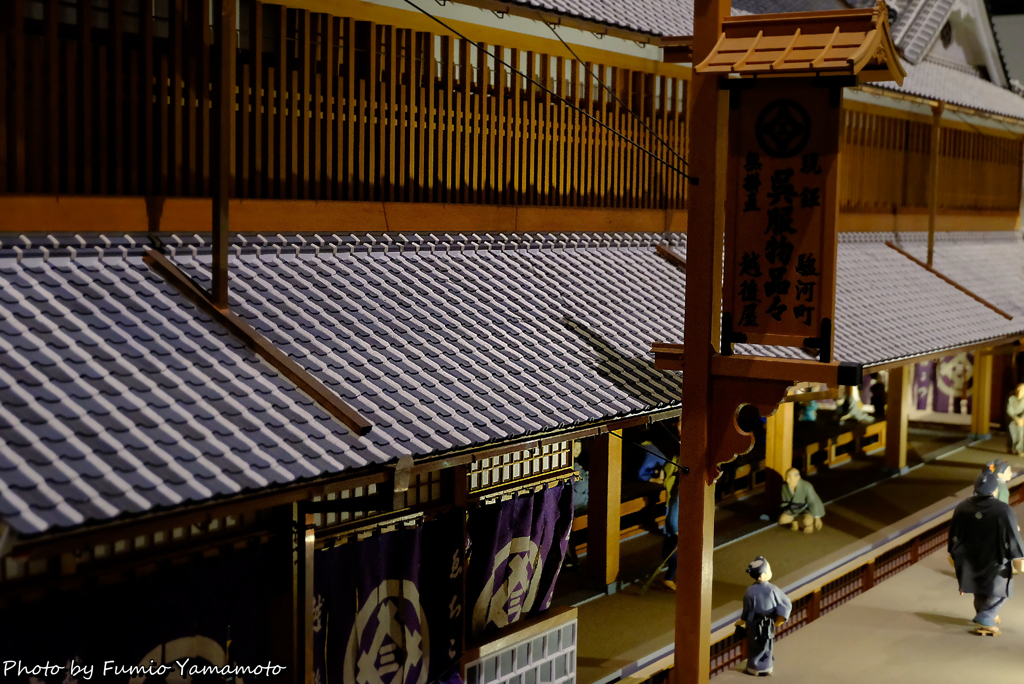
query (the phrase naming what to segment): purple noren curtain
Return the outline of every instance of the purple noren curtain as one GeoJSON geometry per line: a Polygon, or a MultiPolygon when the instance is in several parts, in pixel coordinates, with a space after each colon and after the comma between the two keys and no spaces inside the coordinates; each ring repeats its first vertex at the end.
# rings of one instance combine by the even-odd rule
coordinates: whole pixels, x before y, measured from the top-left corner
{"type": "Polygon", "coordinates": [[[928,409],[928,401],[930,392],[934,385],[935,361],[918,362],[915,367],[914,387],[915,405],[917,409],[923,411],[928,409]]]}
{"type": "Polygon", "coordinates": [[[467,589],[467,604],[471,612],[471,634],[478,636],[503,628],[524,618],[547,609],[550,604],[556,581],[567,552],[573,517],[572,485],[559,485],[533,495],[521,496],[505,502],[482,507],[470,513],[468,522],[471,545],[467,589]]]}
{"type": "Polygon", "coordinates": [[[427,684],[435,681],[448,670],[461,651],[462,589],[462,513],[456,511],[412,529],[401,529],[316,552],[314,567],[314,679],[321,682],[382,682],[386,684],[427,684]]]}

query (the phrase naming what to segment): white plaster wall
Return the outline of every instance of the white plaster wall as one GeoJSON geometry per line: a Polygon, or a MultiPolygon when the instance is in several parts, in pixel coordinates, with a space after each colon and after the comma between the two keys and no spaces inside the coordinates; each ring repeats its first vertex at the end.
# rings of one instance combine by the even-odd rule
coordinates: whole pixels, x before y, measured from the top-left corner
{"type": "MultiPolygon", "coordinates": [[[[1024,13],[1017,15],[995,16],[993,22],[995,31],[1006,65],[1009,79],[1015,79],[1024,83],[1024,13]]],[[[1024,1],[1020,9],[1024,12],[1024,1]]]]}

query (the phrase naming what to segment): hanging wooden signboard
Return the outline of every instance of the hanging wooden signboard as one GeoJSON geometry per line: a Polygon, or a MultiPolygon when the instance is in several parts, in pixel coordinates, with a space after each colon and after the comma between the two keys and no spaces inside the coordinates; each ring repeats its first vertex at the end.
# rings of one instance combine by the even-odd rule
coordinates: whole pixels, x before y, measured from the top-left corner
{"type": "Polygon", "coordinates": [[[837,228],[838,152],[842,88],[813,85],[811,79],[773,79],[731,92],[730,131],[726,216],[723,306],[726,315],[725,332],[734,341],[830,350],[836,273],[837,228]]]}
{"type": "Polygon", "coordinates": [[[901,83],[905,73],[890,37],[886,6],[881,1],[872,8],[723,18],[721,35],[713,50],[694,70],[700,74],[720,74],[720,87],[730,90],[729,150],[726,194],[722,337],[722,354],[730,354],[732,342],[817,348],[820,361],[831,362],[836,279],[838,159],[843,87],[887,79],[901,83]]]}

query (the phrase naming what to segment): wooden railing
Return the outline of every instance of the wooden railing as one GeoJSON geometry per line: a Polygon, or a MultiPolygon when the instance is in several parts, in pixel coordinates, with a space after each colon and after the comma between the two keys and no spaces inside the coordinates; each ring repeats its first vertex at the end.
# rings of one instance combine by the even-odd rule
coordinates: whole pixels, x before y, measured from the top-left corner
{"type": "MultiPolygon", "coordinates": [[[[852,107],[845,110],[841,148],[840,205],[842,212],[872,212],[925,211],[927,207],[927,186],[931,140],[931,124],[925,121],[900,118],[852,107]]],[[[1022,140],[1018,137],[1003,137],[975,131],[943,127],[941,131],[938,208],[947,211],[1018,211],[1021,199],[1022,140]]]]}
{"type": "MultiPolygon", "coordinates": [[[[231,196],[239,198],[321,199],[675,209],[684,207],[684,178],[615,136],[606,126],[676,165],[681,165],[626,108],[682,155],[685,150],[686,81],[677,78],[521,50],[513,46],[473,45],[458,38],[247,0],[239,0],[239,27],[235,79],[237,95],[231,142],[231,196]],[[488,56],[493,52],[565,99],[564,103],[488,56]],[[625,108],[600,87],[600,81],[614,89],[625,108]]],[[[6,0],[0,14],[0,192],[85,195],[210,196],[211,80],[216,68],[209,0],[175,0],[159,3],[112,0],[103,7],[82,0],[6,0]]]]}
{"type": "MultiPolygon", "coordinates": [[[[231,197],[242,199],[305,199],[681,210],[685,207],[685,178],[626,142],[631,141],[680,168],[687,144],[686,83],[684,76],[575,60],[542,52],[534,39],[522,50],[511,33],[506,45],[474,45],[457,37],[415,29],[248,0],[240,0],[235,73],[236,99],[231,138],[231,197]],[[557,94],[552,95],[487,55],[496,54],[557,94]],[[613,89],[622,105],[599,84],[613,89]]],[[[212,80],[217,68],[210,17],[212,0],[170,0],[154,3],[125,0],[7,0],[0,7],[0,194],[115,195],[158,197],[209,197],[210,191],[212,80]]],[[[844,114],[840,199],[843,212],[925,212],[930,135],[928,118],[850,104],[844,114]]],[[[946,126],[942,132],[939,209],[948,212],[1016,212],[1020,203],[1022,142],[1011,135],[946,126]]]]}

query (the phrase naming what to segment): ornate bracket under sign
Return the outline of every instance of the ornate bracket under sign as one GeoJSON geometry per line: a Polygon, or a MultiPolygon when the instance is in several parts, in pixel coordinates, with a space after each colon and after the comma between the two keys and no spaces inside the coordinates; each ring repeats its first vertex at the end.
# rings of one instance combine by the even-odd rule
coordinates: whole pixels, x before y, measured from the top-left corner
{"type": "MultiPolygon", "coordinates": [[[[824,363],[812,360],[771,358],[745,355],[714,355],[711,359],[711,395],[712,399],[709,442],[708,484],[712,484],[721,476],[720,466],[749,451],[753,445],[753,433],[744,431],[738,421],[740,410],[747,405],[755,407],[761,417],[771,416],[786,398],[788,389],[801,382],[823,383],[832,387],[844,384],[859,383],[858,367],[836,362],[824,363]]],[[[654,343],[651,348],[655,355],[655,367],[664,370],[684,370],[683,344],[654,343]]]]}
{"type": "Polygon", "coordinates": [[[734,460],[738,456],[746,453],[754,446],[754,433],[743,431],[738,421],[740,410],[747,405],[753,405],[762,417],[771,416],[786,396],[788,388],[795,383],[789,381],[758,379],[739,377],[717,377],[713,379],[711,393],[712,399],[708,455],[709,465],[707,471],[708,485],[713,484],[721,475],[720,465],[734,460]]]}

